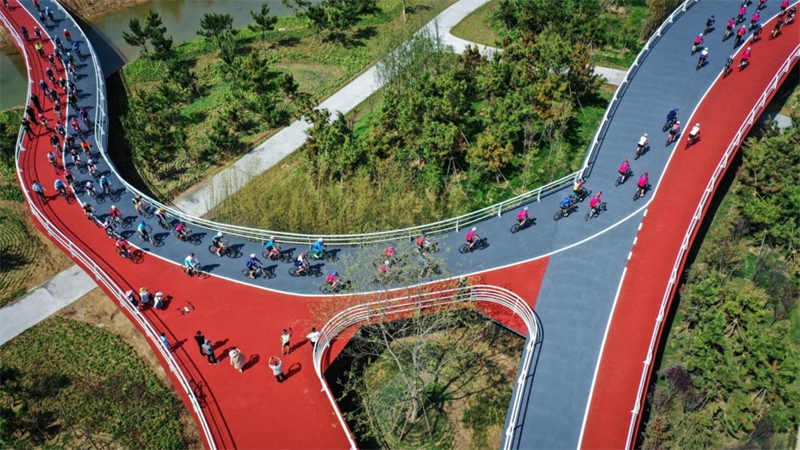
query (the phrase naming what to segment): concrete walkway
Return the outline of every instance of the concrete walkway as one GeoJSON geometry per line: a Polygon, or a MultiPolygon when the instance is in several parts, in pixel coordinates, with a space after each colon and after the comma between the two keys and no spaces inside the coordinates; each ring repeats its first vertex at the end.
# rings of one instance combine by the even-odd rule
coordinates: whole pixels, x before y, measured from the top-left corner
{"type": "MultiPolygon", "coordinates": [[[[202,216],[243,187],[255,177],[264,172],[304,144],[306,138],[305,131],[311,126],[305,120],[298,120],[276,134],[220,173],[186,192],[174,202],[176,207],[194,216],[202,216]]],[[[94,281],[77,266],[73,266],[14,302],[0,309],[0,346],[4,343],[78,299],[96,287],[94,281]]],[[[381,87],[377,74],[377,68],[373,66],[319,105],[319,109],[345,113],[350,111],[381,87]]],[[[426,28],[432,32],[438,32],[446,44],[452,46],[456,52],[461,53],[473,43],[451,35],[450,31],[468,15],[489,0],[461,0],[438,15],[426,28]]],[[[594,71],[612,85],[620,85],[627,71],[596,66],[594,71]]],[[[773,113],[766,113],[783,125],[790,122],[789,118],[773,113]]],[[[480,51],[485,54],[492,54],[497,49],[479,45],[480,51]]]]}

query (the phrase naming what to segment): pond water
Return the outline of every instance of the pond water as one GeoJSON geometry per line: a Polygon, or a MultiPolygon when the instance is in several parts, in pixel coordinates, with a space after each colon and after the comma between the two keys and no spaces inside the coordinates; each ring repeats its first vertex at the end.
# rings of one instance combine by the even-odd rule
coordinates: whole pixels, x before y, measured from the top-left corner
{"type": "MultiPolygon", "coordinates": [[[[135,16],[143,22],[149,10],[159,13],[167,30],[167,34],[172,36],[175,44],[196,38],[202,16],[207,13],[216,13],[231,14],[234,18],[234,28],[242,28],[252,22],[250,11],[259,11],[262,4],[268,4],[273,15],[288,15],[293,12],[287,9],[280,0],[184,0],[152,0],[93,19],[84,30],[89,36],[98,54],[106,76],[112,74],[121,68],[124,63],[139,56],[139,49],[128,45],[122,38],[122,32],[128,30],[128,21],[135,16]]],[[[0,53],[0,110],[24,104],[27,89],[27,77],[23,58],[17,52],[13,46],[0,53]]]]}

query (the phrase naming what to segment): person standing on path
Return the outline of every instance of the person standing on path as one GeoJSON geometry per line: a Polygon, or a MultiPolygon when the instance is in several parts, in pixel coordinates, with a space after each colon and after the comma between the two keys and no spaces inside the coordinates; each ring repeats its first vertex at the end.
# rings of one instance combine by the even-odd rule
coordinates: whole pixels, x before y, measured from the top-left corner
{"type": "Polygon", "coordinates": [[[317,328],[312,327],[311,333],[306,336],[309,341],[311,343],[311,347],[312,353],[321,334],[320,332],[315,329],[317,328]]]}
{"type": "Polygon", "coordinates": [[[167,350],[169,352],[171,352],[171,349],[166,336],[164,332],[162,332],[159,338],[161,342],[167,350]]]}
{"type": "Polygon", "coordinates": [[[201,350],[207,357],[209,365],[214,364],[215,366],[218,362],[214,354],[214,350],[212,344],[210,340],[206,339],[202,345],[201,350]]]}
{"type": "Polygon", "coordinates": [[[286,375],[282,372],[282,362],[280,358],[274,356],[269,359],[269,367],[273,370],[273,374],[276,378],[276,380],[280,383],[287,379],[286,375]]]}
{"type": "Polygon", "coordinates": [[[291,331],[293,327],[289,327],[288,332],[286,328],[282,330],[281,339],[282,346],[281,351],[281,356],[289,354],[290,350],[290,340],[292,335],[291,331]]]}
{"type": "Polygon", "coordinates": [[[230,364],[237,370],[241,373],[243,373],[244,366],[246,361],[245,355],[238,349],[235,348],[229,352],[230,364]]]}
{"type": "Polygon", "coordinates": [[[198,345],[199,351],[201,356],[205,356],[205,354],[203,350],[203,344],[205,343],[206,339],[202,332],[199,329],[194,337],[194,339],[198,345]]]}

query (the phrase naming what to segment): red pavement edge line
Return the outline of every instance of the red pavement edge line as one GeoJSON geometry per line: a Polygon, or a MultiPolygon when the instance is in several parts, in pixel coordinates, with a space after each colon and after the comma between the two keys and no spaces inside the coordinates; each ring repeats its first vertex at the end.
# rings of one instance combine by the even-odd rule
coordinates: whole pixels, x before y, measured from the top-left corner
{"type": "MultiPolygon", "coordinates": [[[[611,322],[597,374],[581,441],[581,448],[613,448],[634,447],[641,423],[639,413],[644,407],[645,398],[652,374],[652,365],[646,365],[645,390],[639,399],[637,394],[643,373],[642,363],[650,359],[649,350],[650,342],[655,332],[659,343],[663,332],[663,322],[658,321],[659,312],[666,294],[665,314],[669,311],[678,282],[669,287],[669,281],[685,235],[690,232],[689,247],[699,232],[692,220],[715,169],[722,163],[726,168],[736,152],[730,154],[728,160],[724,160],[724,153],[734,140],[740,127],[745,124],[752,109],[790,55],[797,52],[798,39],[790,38],[797,33],[785,32],[773,41],[765,37],[753,44],[752,65],[741,71],[736,71],[726,78],[719,77],[686,125],[698,122],[703,123],[700,141],[687,149],[685,139],[679,140],[672,159],[660,183],[659,190],[670,193],[655,196],[649,207],[627,268],[627,272],[611,322]],[[636,411],[637,401],[641,401],[641,407],[636,411]],[[633,427],[630,443],[627,437],[633,427]],[[655,322],[655,330],[648,325],[655,322]]],[[[678,263],[678,279],[683,271],[686,261],[686,252],[678,263]]],[[[775,93],[775,88],[760,107],[764,107],[775,93]]],[[[705,216],[708,202],[703,205],[700,219],[705,216]]],[[[788,75],[788,71],[781,76],[781,81],[788,75]]],[[[710,186],[715,190],[719,181],[710,186]]]]}

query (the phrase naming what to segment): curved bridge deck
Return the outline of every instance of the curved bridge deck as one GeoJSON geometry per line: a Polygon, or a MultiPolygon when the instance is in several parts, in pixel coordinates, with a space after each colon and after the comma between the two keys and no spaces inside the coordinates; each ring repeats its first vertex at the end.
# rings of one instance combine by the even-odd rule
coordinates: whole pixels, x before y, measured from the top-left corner
{"type": "MultiPolygon", "coordinates": [[[[439,255],[451,276],[483,272],[480,278],[516,292],[534,306],[541,321],[543,342],[524,386],[526,402],[512,440],[503,445],[516,448],[617,447],[625,445],[646,348],[666,282],[662,269],[673,262],[686,227],[686,210],[693,213],[698,196],[740,123],[709,114],[705,104],[726,96],[706,92],[716,82],[733,40],[720,43],[726,17],[736,13],[734,4],[712,0],[693,1],[645,55],[609,118],[606,133],[591,163],[590,190],[602,191],[609,210],[589,222],[582,219],[587,204],[579,205],[579,213],[556,222],[551,219],[567,189],[556,189],[529,205],[537,224],[513,235],[508,232],[514,215],[492,218],[478,225],[481,235],[489,237],[491,245],[483,251],[462,255],[454,250],[463,242],[463,232],[435,237],[445,249],[439,255]],[[684,140],[665,148],[661,128],[666,112],[677,105],[684,119],[703,102],[691,121],[703,123],[703,140],[686,150],[684,140]],[[690,43],[712,13],[718,17],[717,29],[705,40],[712,54],[708,66],[695,71],[696,56],[689,56],[690,43]],[[623,159],[633,156],[636,141],[643,131],[650,135],[652,150],[633,163],[634,179],[614,188],[617,168],[623,159]],[[631,200],[637,176],[647,170],[654,189],[636,203],[631,200]],[[645,214],[650,210],[639,243],[634,245],[645,214]],[[655,254],[649,248],[658,249],[658,266],[648,265],[655,254]],[[631,281],[635,270],[637,280],[647,280],[644,287],[631,281]],[[694,176],[685,178],[687,163],[694,176]]],[[[140,265],[120,260],[102,230],[84,219],[79,205],[53,197],[35,207],[120,286],[164,291],[171,298],[165,311],[146,310],[139,314],[156,330],[165,332],[176,345],[171,356],[190,380],[215,443],[219,447],[339,448],[350,445],[313,372],[307,342],[284,360],[291,381],[278,387],[271,379],[265,360],[279,351],[279,331],[293,324],[297,331],[320,325],[311,305],[326,301],[314,298],[323,279],[291,278],[284,263],[265,264],[277,273],[274,279],[249,280],[241,275],[247,253],[261,253],[260,243],[231,239],[241,256],[237,259],[213,257],[206,249],[215,230],[194,228],[199,246],[175,240],[166,229],[155,232],[159,245],[143,244],[140,265]],[[252,358],[243,376],[226,366],[207,366],[190,341],[197,328],[216,340],[218,354],[236,346],[252,358]],[[176,266],[193,250],[212,277],[202,280],[186,278],[176,266]]],[[[795,25],[773,42],[765,38],[753,45],[753,66],[718,83],[753,86],[756,97],[798,40],[795,25]]],[[[76,83],[81,92],[80,106],[86,107],[101,126],[89,128],[87,138],[95,149],[105,149],[105,120],[102,79],[97,61],[87,56],[78,61],[76,83]]],[[[19,161],[24,189],[39,179],[52,196],[53,179],[64,176],[46,163],[45,154],[50,151],[49,133],[36,126],[37,137],[24,139],[19,161]]],[[[113,199],[135,222],[140,220],[131,206],[131,195],[102,153],[99,165],[119,191],[113,198],[91,199],[79,188],[77,199],[95,205],[102,220],[113,199]]],[[[318,262],[322,272],[360,265],[378,255],[379,247],[339,249],[339,263],[318,262]]],[[[13,10],[2,12],[12,28],[25,24],[32,34],[36,12],[30,3],[10,0],[13,10]]],[[[22,44],[20,50],[26,53],[34,93],[48,63],[37,55],[32,44],[22,44]]],[[[66,27],[90,51],[85,35],[53,4],[59,25],[46,30],[53,35],[66,27]]],[[[753,105],[751,97],[743,96],[723,107],[744,114],[753,105]]],[[[768,2],[764,17],[775,15],[779,2],[768,2]]],[[[45,114],[55,121],[52,102],[44,101],[45,114]]],[[[77,181],[84,184],[91,176],[73,169],[77,181]]],[[[139,245],[133,227],[121,233],[139,245]]],[[[186,401],[179,379],[172,377],[186,401]]],[[[503,321],[502,313],[488,312],[503,321]]],[[[157,229],[154,219],[144,219],[157,229]]],[[[44,48],[52,53],[51,41],[44,48]]]]}

